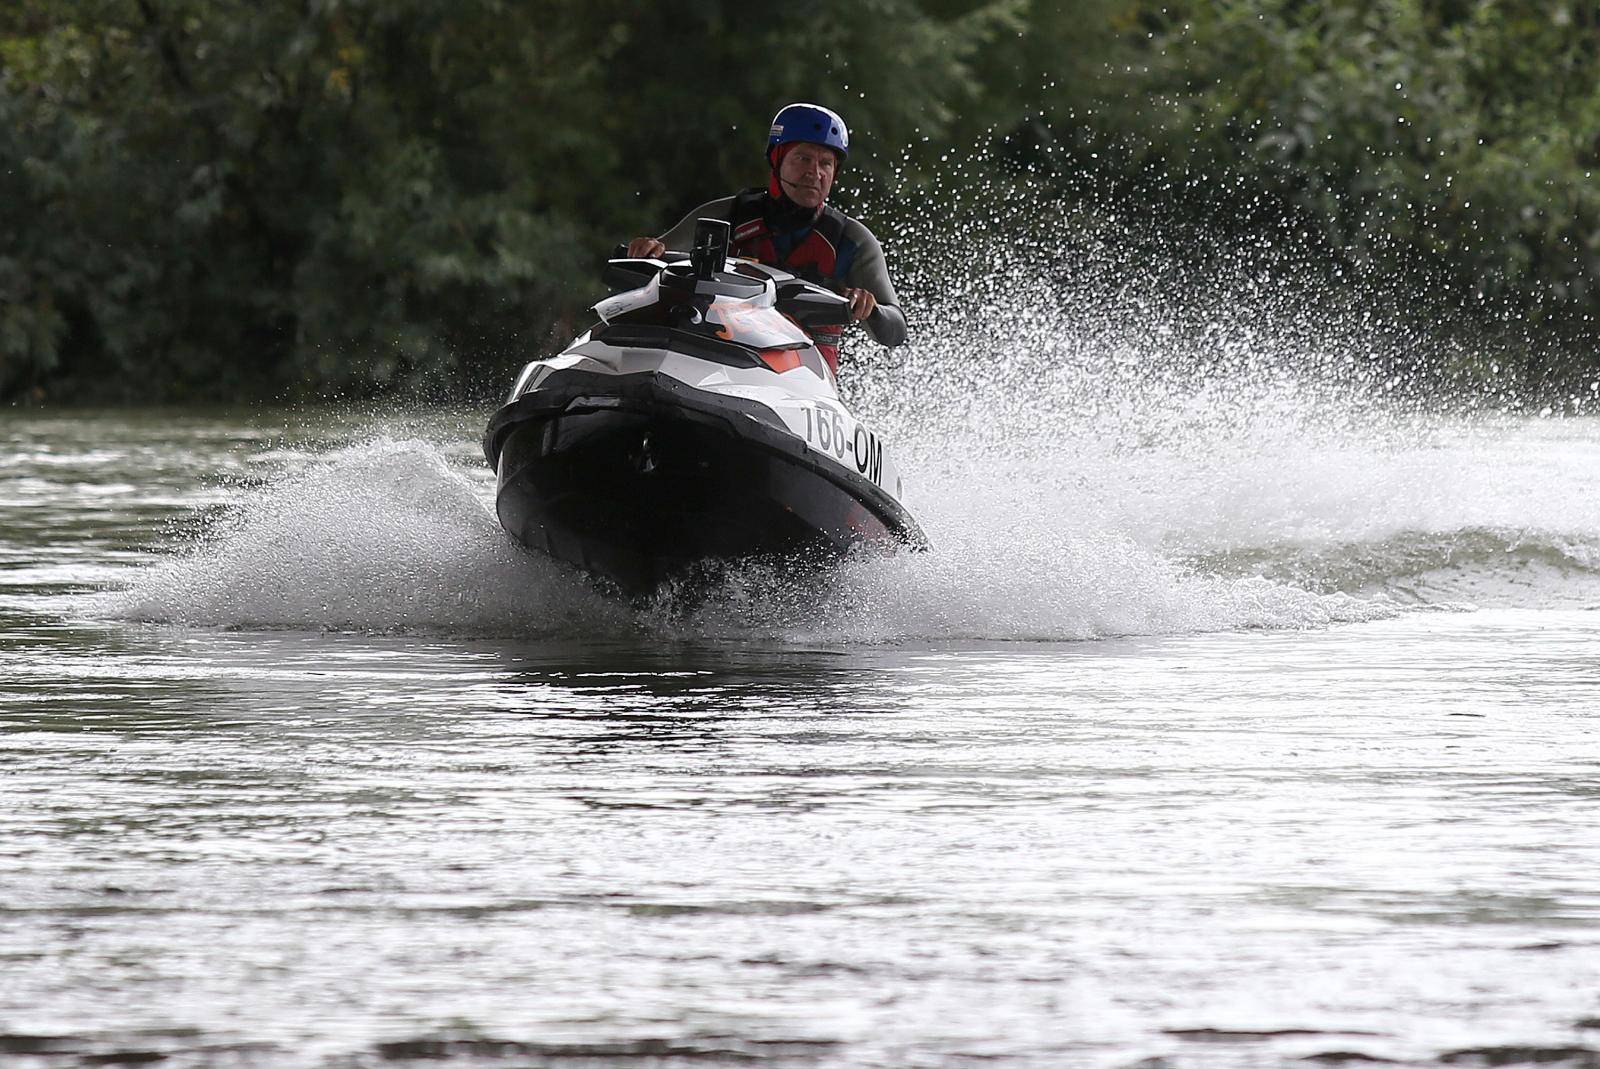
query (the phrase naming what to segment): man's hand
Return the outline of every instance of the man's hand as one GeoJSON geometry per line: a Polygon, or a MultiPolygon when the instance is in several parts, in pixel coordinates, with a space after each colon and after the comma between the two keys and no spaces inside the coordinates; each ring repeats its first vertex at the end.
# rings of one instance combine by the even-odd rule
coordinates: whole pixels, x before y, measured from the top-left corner
{"type": "Polygon", "coordinates": [[[845,288],[841,294],[850,301],[852,319],[856,322],[860,322],[870,316],[876,308],[876,299],[874,294],[866,289],[850,288],[845,288]]]}
{"type": "Polygon", "coordinates": [[[657,257],[666,251],[666,246],[660,241],[651,237],[637,237],[629,243],[627,251],[629,258],[646,258],[657,257]]]}

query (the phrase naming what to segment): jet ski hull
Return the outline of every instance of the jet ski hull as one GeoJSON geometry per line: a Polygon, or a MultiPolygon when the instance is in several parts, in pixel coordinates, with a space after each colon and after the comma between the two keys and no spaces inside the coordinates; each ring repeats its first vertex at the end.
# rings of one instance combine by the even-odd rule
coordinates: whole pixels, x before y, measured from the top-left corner
{"type": "Polygon", "coordinates": [[[704,394],[668,376],[650,373],[618,376],[569,371],[504,406],[490,423],[484,449],[498,477],[496,507],[501,524],[518,541],[605,578],[627,594],[645,594],[700,562],[774,555],[809,561],[833,559],[862,544],[922,545],[923,535],[899,503],[866,478],[818,454],[788,431],[773,413],[758,403],[704,394]]]}

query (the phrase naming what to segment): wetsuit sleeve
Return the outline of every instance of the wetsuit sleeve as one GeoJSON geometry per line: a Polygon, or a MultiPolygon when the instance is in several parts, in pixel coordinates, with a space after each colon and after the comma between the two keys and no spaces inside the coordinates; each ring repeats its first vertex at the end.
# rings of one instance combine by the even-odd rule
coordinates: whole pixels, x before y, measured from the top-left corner
{"type": "Polygon", "coordinates": [[[865,321],[869,331],[878,343],[885,346],[899,346],[907,341],[907,328],[897,295],[888,274],[881,245],[872,233],[852,220],[849,237],[858,243],[858,249],[844,280],[849,287],[869,290],[877,300],[877,308],[865,321]]]}
{"type": "Polygon", "coordinates": [[[692,211],[657,239],[664,243],[669,251],[688,252],[692,248],[696,223],[699,218],[714,218],[731,220],[731,211],[735,197],[726,197],[705,203],[692,211]]]}

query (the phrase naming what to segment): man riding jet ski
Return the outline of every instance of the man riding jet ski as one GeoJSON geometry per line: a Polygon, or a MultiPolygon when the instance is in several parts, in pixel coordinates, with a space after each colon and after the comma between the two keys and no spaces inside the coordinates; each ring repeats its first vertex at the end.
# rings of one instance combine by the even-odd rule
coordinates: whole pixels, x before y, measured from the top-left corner
{"type": "MultiPolygon", "coordinates": [[[[774,116],[766,147],[770,173],[766,190],[755,188],[699,206],[660,238],[638,237],[628,244],[630,257],[654,257],[670,249],[688,248],[698,219],[727,219],[732,227],[731,255],[751,258],[839,292],[850,301],[851,320],[865,323],[875,340],[886,346],[898,346],[906,341],[906,324],[877,239],[865,226],[825,203],[848,152],[849,132],[841,116],[829,109],[810,103],[791,103],[774,116]]],[[[828,366],[837,372],[841,325],[816,325],[810,330],[828,366]]]]}
{"type": "Polygon", "coordinates": [[[923,547],[924,535],[901,503],[902,480],[882,437],[852,415],[838,397],[835,374],[806,331],[847,323],[859,311],[856,302],[776,268],[729,258],[730,225],[721,219],[698,220],[691,253],[610,260],[605,278],[616,293],[594,306],[601,321],[561,353],[526,365],[504,406],[492,417],[483,440],[485,456],[497,475],[496,511],[503,527],[518,541],[589,572],[625,594],[644,595],[699,570],[703,562],[763,557],[808,569],[861,547],[923,547]]]}
{"type": "Polygon", "coordinates": [[[769,138],[770,187],[709,203],[660,238],[638,238],[605,271],[614,295],[593,306],[601,321],[560,353],[528,364],[484,433],[484,453],[497,476],[496,511],[503,527],[518,541],[578,567],[628,595],[645,595],[696,572],[703,563],[761,557],[809,566],[835,560],[860,546],[925,548],[927,539],[901,503],[902,480],[882,437],[854,417],[840,400],[835,380],[841,327],[862,320],[883,345],[902,344],[906,329],[878,242],[866,228],[824,204],[849,137],[837,114],[814,105],[796,104],[779,111],[769,138]]]}

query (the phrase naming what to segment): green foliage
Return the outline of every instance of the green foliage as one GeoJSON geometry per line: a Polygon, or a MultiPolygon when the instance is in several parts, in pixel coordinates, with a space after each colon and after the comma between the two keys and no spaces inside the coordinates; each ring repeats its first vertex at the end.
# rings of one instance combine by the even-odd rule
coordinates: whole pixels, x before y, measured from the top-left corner
{"type": "Polygon", "coordinates": [[[0,397],[61,394],[174,399],[282,394],[300,396],[501,379],[502,369],[571,327],[591,295],[595,263],[612,242],[660,226],[692,201],[758,179],[765,117],[793,96],[872,98],[853,118],[866,138],[908,139],[916,127],[942,131],[979,87],[962,63],[981,43],[986,9],[934,21],[903,0],[822,4],[823,11],[774,12],[736,2],[678,5],[437,0],[239,4],[222,0],[33,0],[0,16],[3,224],[20,242],[0,259],[0,397]]]}
{"type": "Polygon", "coordinates": [[[1205,176],[1214,189],[1242,190],[1245,195],[1219,198],[1236,219],[1245,200],[1265,213],[1289,213],[1318,225],[1325,245],[1346,262],[1395,273],[1423,258],[1456,277],[1461,292],[1545,319],[1580,323],[1600,305],[1600,123],[1600,7],[1526,0],[1245,0],[1150,3],[1140,19],[1150,34],[1141,65],[1130,69],[1137,107],[1095,124],[1099,133],[1121,138],[1143,166],[1157,160],[1160,172],[1205,176]]]}
{"type": "Polygon", "coordinates": [[[783,102],[812,98],[844,110],[856,136],[845,197],[891,189],[902,202],[949,180],[943,157],[991,136],[1008,147],[993,166],[1024,165],[1069,189],[1086,172],[1168,202],[1177,175],[1189,219],[1244,232],[1292,216],[1341,265],[1382,273],[1426,260],[1453,278],[1461,294],[1557,330],[1586,326],[1600,298],[1600,13],[1591,3],[1481,0],[821,0],[809,5],[526,0],[10,0],[0,17],[0,398],[169,400],[498,389],[508,368],[579,326],[605,249],[633,234],[658,231],[697,201],[761,180],[765,121],[783,102]]]}

